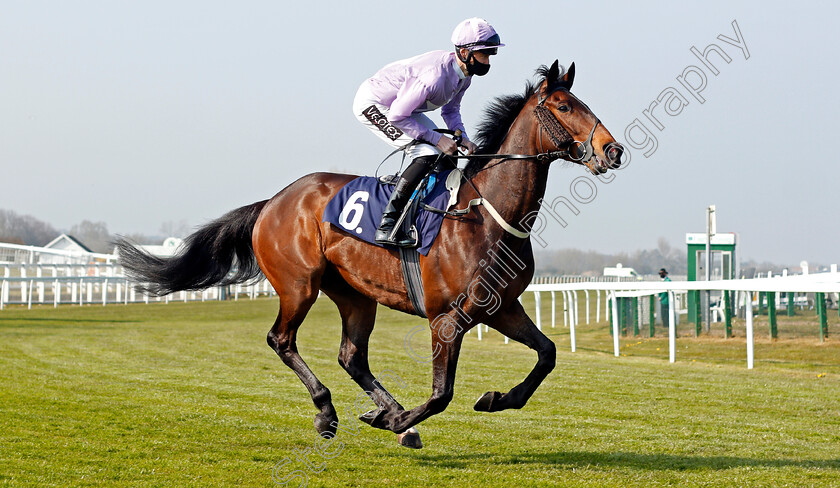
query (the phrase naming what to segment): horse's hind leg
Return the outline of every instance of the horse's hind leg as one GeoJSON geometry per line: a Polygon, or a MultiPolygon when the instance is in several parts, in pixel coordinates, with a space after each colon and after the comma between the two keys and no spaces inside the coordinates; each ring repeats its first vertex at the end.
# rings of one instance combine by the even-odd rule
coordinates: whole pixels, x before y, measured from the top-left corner
{"type": "MultiPolygon", "coordinates": [[[[370,412],[366,416],[381,415],[386,412],[397,413],[405,410],[381,384],[385,376],[392,376],[388,379],[398,382],[401,386],[405,386],[399,378],[384,372],[375,378],[370,370],[368,358],[369,339],[374,327],[377,306],[376,302],[360,294],[348,286],[323,287],[325,292],[337,305],[342,319],[342,339],[338,359],[339,363],[351,377],[371,398],[378,408],[370,412]]],[[[401,445],[414,448],[422,447],[419,435],[415,429],[400,434],[399,441],[401,445]]]]}
{"type": "Polygon", "coordinates": [[[296,336],[299,327],[318,295],[318,289],[311,285],[302,285],[297,281],[296,286],[283,289],[277,288],[280,295],[280,312],[274,325],[268,334],[267,341],[287,366],[293,370],[307,388],[315,405],[320,411],[315,418],[315,429],[322,434],[327,433],[335,435],[338,418],[334,407],[332,403],[330,391],[321,383],[298,353],[296,345],[296,336]]]}
{"type": "Polygon", "coordinates": [[[556,345],[538,329],[528,316],[518,301],[514,301],[507,310],[497,311],[492,318],[487,321],[488,325],[512,339],[524,344],[538,353],[538,361],[526,379],[507,393],[503,394],[497,391],[485,393],[475,404],[474,409],[478,411],[493,412],[512,408],[517,409],[523,407],[555,365],[556,357],[556,345]]]}
{"type": "Polygon", "coordinates": [[[374,427],[401,433],[421,422],[431,416],[444,411],[454,396],[454,387],[457,364],[464,333],[466,329],[463,324],[458,322],[458,316],[453,312],[445,316],[441,315],[432,321],[432,349],[433,353],[432,364],[433,375],[432,388],[432,394],[425,403],[412,409],[395,412],[385,412],[370,419],[362,418],[374,427]]]}

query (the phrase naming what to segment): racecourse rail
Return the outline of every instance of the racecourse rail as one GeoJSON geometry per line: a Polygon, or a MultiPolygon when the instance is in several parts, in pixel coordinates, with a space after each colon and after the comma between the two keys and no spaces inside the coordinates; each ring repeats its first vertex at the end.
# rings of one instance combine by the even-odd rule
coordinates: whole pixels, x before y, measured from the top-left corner
{"type": "MultiPolygon", "coordinates": [[[[817,308],[821,315],[821,321],[825,320],[825,307],[822,293],[840,293],[840,273],[834,272],[769,278],[745,279],[739,280],[648,282],[596,283],[552,284],[553,285],[532,284],[526,290],[534,293],[538,313],[536,317],[537,326],[541,329],[541,319],[539,311],[541,305],[540,292],[563,292],[575,294],[574,299],[563,300],[568,303],[570,309],[568,313],[572,353],[576,351],[575,327],[577,320],[577,291],[607,292],[612,309],[612,324],[614,353],[617,358],[620,354],[618,298],[641,297],[665,292],[669,294],[670,303],[675,303],[675,293],[693,291],[731,291],[742,292],[746,323],[747,368],[752,370],[754,362],[753,293],[818,293],[817,308]],[[819,302],[823,302],[821,311],[819,302]]],[[[669,361],[674,364],[676,353],[676,326],[675,307],[669,307],[669,361]]]]}
{"type": "Polygon", "coordinates": [[[271,295],[275,292],[266,279],[249,284],[226,287],[214,287],[198,291],[181,291],[161,297],[147,294],[138,289],[138,285],[126,277],[121,266],[114,264],[94,263],[85,264],[0,264],[0,311],[10,305],[24,305],[31,309],[33,304],[57,306],[61,304],[90,305],[97,305],[183,301],[201,301],[231,299],[238,300],[242,295],[253,299],[260,295],[271,295]]]}
{"type": "MultiPolygon", "coordinates": [[[[614,354],[619,357],[620,344],[618,303],[620,299],[648,297],[661,293],[668,293],[673,306],[669,308],[669,362],[675,362],[676,320],[686,293],[693,291],[705,291],[738,292],[734,307],[743,306],[746,322],[747,368],[752,369],[754,365],[754,342],[753,319],[754,293],[788,293],[788,301],[792,294],[816,293],[819,298],[815,301],[823,323],[826,315],[822,293],[840,293],[840,273],[833,271],[827,273],[741,280],[652,282],[648,281],[589,281],[581,277],[564,277],[557,279],[537,278],[524,292],[533,292],[535,301],[535,323],[542,331],[542,293],[550,292],[552,301],[552,328],[556,319],[556,293],[564,293],[564,321],[570,330],[571,352],[577,351],[575,329],[580,314],[578,292],[582,292],[585,298],[586,320],[590,320],[590,292],[595,300],[596,322],[600,321],[602,294],[604,306],[611,307],[614,354]]],[[[200,291],[178,292],[162,297],[151,296],[138,290],[137,284],[131,282],[123,275],[121,266],[113,264],[58,264],[54,265],[0,265],[3,275],[0,279],[0,311],[10,305],[51,304],[56,307],[60,304],[99,304],[221,300],[229,298],[236,300],[242,295],[254,299],[260,295],[274,295],[274,290],[265,279],[250,284],[227,287],[215,287],[200,291]]],[[[478,339],[482,340],[482,326],[477,327],[478,339]]]]}

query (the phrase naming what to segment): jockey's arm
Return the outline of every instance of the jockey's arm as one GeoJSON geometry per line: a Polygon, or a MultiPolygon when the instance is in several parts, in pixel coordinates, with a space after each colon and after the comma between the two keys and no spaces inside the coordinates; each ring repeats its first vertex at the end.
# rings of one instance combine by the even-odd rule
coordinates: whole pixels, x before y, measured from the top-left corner
{"type": "Polygon", "coordinates": [[[428,142],[436,146],[441,138],[441,134],[435,132],[419,123],[415,120],[411,118],[412,113],[426,103],[429,95],[429,89],[425,84],[418,80],[412,80],[406,82],[400,89],[396,97],[390,106],[388,118],[391,123],[398,128],[414,139],[428,142]]]}
{"type": "Polygon", "coordinates": [[[461,130],[464,144],[465,143],[470,141],[464,126],[460,112],[461,102],[466,90],[470,85],[469,80],[453,97],[448,103],[441,108],[441,116],[447,126],[447,128],[454,131],[457,130],[461,130]]]}

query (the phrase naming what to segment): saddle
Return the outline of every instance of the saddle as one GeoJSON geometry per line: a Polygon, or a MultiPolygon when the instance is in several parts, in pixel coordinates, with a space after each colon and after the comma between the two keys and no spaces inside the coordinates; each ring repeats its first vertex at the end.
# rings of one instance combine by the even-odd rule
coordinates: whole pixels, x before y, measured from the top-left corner
{"type": "MultiPolygon", "coordinates": [[[[363,176],[350,181],[328,202],[321,220],[331,223],[338,229],[354,237],[378,246],[384,247],[375,242],[375,233],[381,219],[382,213],[393,191],[394,177],[390,176],[382,178],[363,176]]],[[[440,229],[444,216],[444,212],[456,202],[458,190],[461,182],[461,172],[457,170],[432,173],[411,197],[404,211],[404,216],[398,225],[417,239],[416,252],[427,255],[440,229]]]]}
{"type": "MultiPolygon", "coordinates": [[[[398,248],[403,268],[403,272],[410,299],[419,315],[425,316],[419,261],[420,254],[427,255],[440,231],[447,210],[455,205],[462,179],[461,170],[456,169],[431,173],[418,187],[410,199],[398,224],[400,229],[415,240],[416,246],[412,248],[398,248]]],[[[353,237],[381,247],[374,238],[383,210],[392,192],[397,178],[391,175],[382,178],[360,177],[350,181],[327,203],[322,220],[353,237]]]]}

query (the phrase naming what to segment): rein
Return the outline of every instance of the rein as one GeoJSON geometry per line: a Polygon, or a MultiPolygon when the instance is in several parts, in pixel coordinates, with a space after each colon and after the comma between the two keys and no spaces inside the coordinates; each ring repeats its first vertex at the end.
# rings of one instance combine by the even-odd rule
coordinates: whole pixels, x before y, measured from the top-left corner
{"type": "MultiPolygon", "coordinates": [[[[590,160],[594,155],[594,149],[592,142],[596,128],[602,122],[597,118],[585,141],[576,141],[567,130],[545,105],[548,95],[538,101],[534,110],[539,126],[538,141],[540,153],[534,155],[518,154],[481,154],[463,155],[459,154],[451,157],[462,159],[500,159],[499,165],[509,160],[534,160],[545,163],[564,157],[569,157],[572,161],[579,162],[590,160]],[[556,147],[570,147],[566,150],[542,151],[542,133],[544,129],[556,147]]],[[[479,197],[469,201],[464,209],[449,210],[439,209],[420,202],[420,205],[424,210],[452,217],[460,217],[469,214],[473,207],[480,205],[485,207],[490,215],[505,231],[518,238],[527,239],[531,234],[516,229],[506,221],[490,202],[485,199],[470,178],[461,175],[467,181],[479,197]]],[[[435,129],[436,132],[453,136],[457,143],[461,140],[461,132],[446,129],[435,129]]],[[[494,166],[479,168],[478,173],[494,166]]],[[[391,154],[395,153],[405,148],[401,148],[391,154]]],[[[426,178],[421,184],[425,184],[426,178]]]]}
{"type": "MultiPolygon", "coordinates": [[[[512,154],[484,154],[460,155],[454,156],[460,159],[500,159],[504,161],[509,160],[518,160],[533,159],[539,162],[550,162],[563,157],[568,157],[575,162],[587,161],[593,157],[595,152],[592,142],[595,130],[602,122],[597,118],[585,141],[576,141],[567,130],[545,105],[548,96],[544,96],[535,107],[534,112],[539,124],[538,141],[540,152],[534,155],[512,154]],[[571,148],[565,150],[543,151],[542,140],[542,133],[544,129],[548,134],[556,148],[565,147],[571,148]]],[[[435,131],[456,136],[456,131],[438,129],[435,131]]],[[[480,168],[480,172],[488,168],[480,168]]]]}
{"type": "MultiPolygon", "coordinates": [[[[569,157],[574,161],[587,161],[593,157],[594,149],[592,142],[596,128],[602,122],[597,118],[586,140],[582,142],[575,140],[568,131],[544,104],[548,96],[540,100],[534,111],[539,124],[538,141],[540,152],[534,155],[516,154],[490,154],[460,155],[452,156],[461,159],[501,159],[498,165],[510,160],[535,160],[539,162],[550,162],[563,157],[569,157]],[[544,129],[554,144],[558,148],[566,146],[570,148],[566,150],[542,151],[542,133],[544,129]],[[575,154],[581,155],[576,158],[575,154]]],[[[428,211],[454,217],[463,216],[471,212],[472,207],[480,205],[484,206],[493,219],[507,232],[516,237],[523,239],[529,238],[530,234],[516,229],[506,221],[490,202],[486,200],[471,179],[464,177],[479,197],[468,202],[466,207],[462,209],[448,210],[437,209],[421,202],[421,207],[428,211]]],[[[456,140],[460,137],[460,131],[453,131],[437,128],[438,132],[455,136],[456,140]]],[[[481,168],[478,172],[483,171],[490,168],[481,168]]]]}
{"type": "MultiPolygon", "coordinates": [[[[457,159],[491,159],[514,160],[521,160],[534,159],[540,162],[550,162],[565,156],[570,156],[569,150],[558,150],[554,151],[542,151],[536,155],[516,154],[475,154],[467,155],[459,154],[450,156],[457,159]]],[[[454,131],[446,129],[435,129],[435,131],[443,134],[452,135],[458,137],[458,131],[454,131]]],[[[569,137],[570,142],[574,142],[570,135],[569,137]]],[[[560,126],[562,130],[568,134],[562,126],[560,126]]],[[[479,172],[484,170],[486,168],[482,168],[479,172]]],[[[559,123],[554,119],[555,123],[559,123]]],[[[542,129],[542,121],[540,127],[542,129]]]]}

